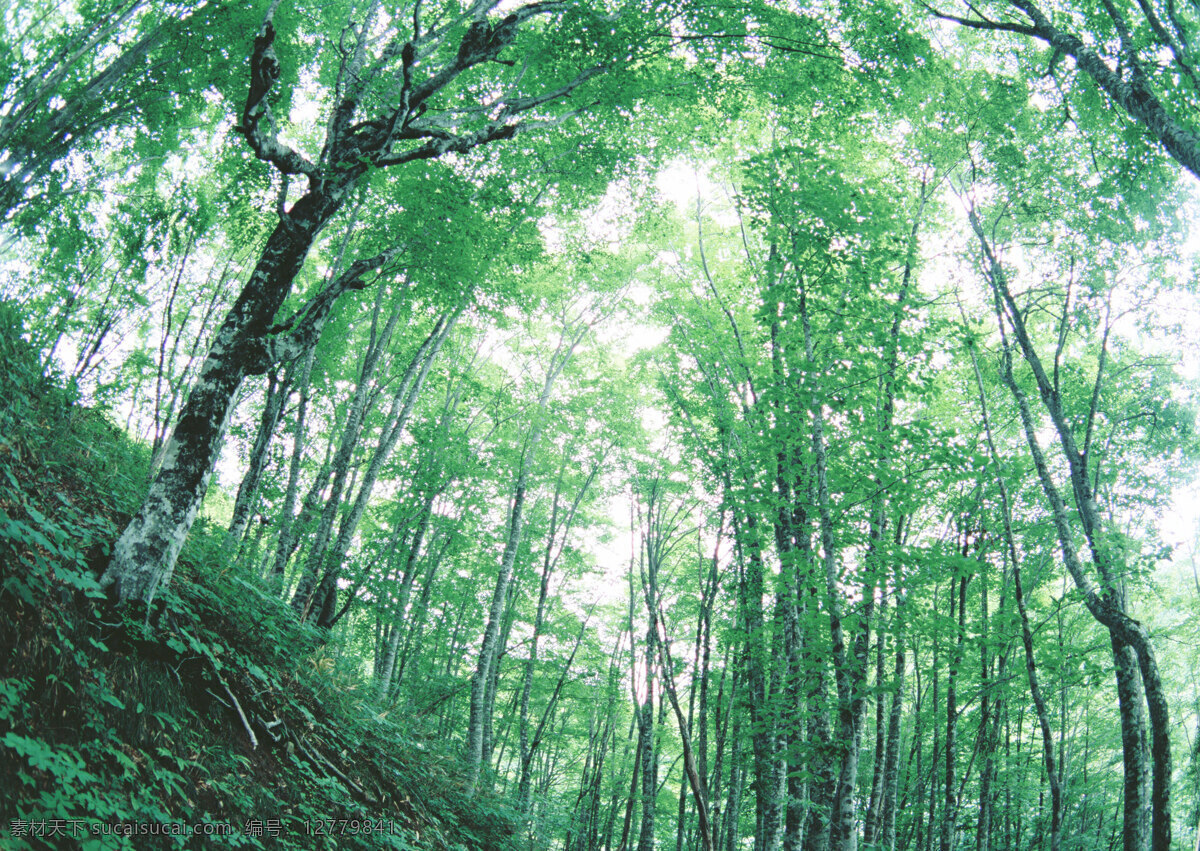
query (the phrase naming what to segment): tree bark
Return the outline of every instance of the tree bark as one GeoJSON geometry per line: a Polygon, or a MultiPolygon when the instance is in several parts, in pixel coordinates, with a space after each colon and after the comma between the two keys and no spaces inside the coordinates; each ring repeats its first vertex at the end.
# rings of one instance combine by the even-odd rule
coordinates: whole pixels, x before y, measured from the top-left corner
{"type": "Polygon", "coordinates": [[[343,203],[343,192],[310,192],[297,202],[288,220],[276,226],[251,277],[218,332],[165,449],[162,466],[150,486],[145,502],[117,541],[100,583],[120,602],[137,599],[149,605],[160,587],[169,582],[180,550],[200,508],[243,378],[266,369],[264,338],[320,230],[343,203]]]}
{"type": "MultiPolygon", "coordinates": [[[[298,390],[299,394],[292,432],[292,453],[288,469],[288,476],[279,523],[278,535],[270,574],[281,586],[285,567],[292,554],[297,536],[295,527],[297,520],[305,515],[302,509],[298,519],[295,513],[306,440],[306,419],[311,390],[311,376],[315,358],[315,347],[310,349],[304,358],[298,390]]],[[[276,586],[276,592],[281,593],[283,588],[276,586]]],[[[323,470],[317,478],[325,478],[323,470]]]]}
{"type": "Polygon", "coordinates": [[[576,494],[564,518],[560,518],[563,481],[569,456],[564,452],[555,489],[545,547],[538,602],[529,651],[524,670],[519,710],[519,736],[520,770],[518,785],[518,805],[522,813],[529,811],[532,774],[532,760],[541,734],[541,724],[531,742],[530,738],[530,705],[534,672],[538,656],[538,644],[543,629],[550,579],[566,544],[579,508],[599,471],[600,461],[595,465],[576,494]]]}
{"type": "Polygon", "coordinates": [[[345,614],[353,600],[353,594],[345,607],[339,610],[336,605],[341,569],[381,471],[406,427],[412,411],[432,364],[461,314],[461,308],[448,315],[439,316],[434,328],[418,350],[420,365],[415,377],[406,384],[402,383],[383,426],[383,432],[358,489],[357,495],[340,522],[337,539],[325,557],[324,574],[315,596],[321,603],[317,627],[330,630],[338,618],[345,614]]]}
{"type": "MultiPolygon", "coordinates": [[[[825,576],[826,605],[828,613],[834,674],[837,695],[838,737],[837,745],[841,760],[830,819],[830,848],[834,851],[857,851],[857,838],[855,797],[857,782],[859,742],[858,710],[861,704],[856,692],[843,623],[838,561],[839,557],[835,541],[828,477],[822,391],[819,385],[814,389],[814,401],[810,408],[811,426],[811,442],[815,467],[821,555],[825,576]]],[[[799,309],[804,334],[805,356],[810,364],[815,364],[813,337],[807,309],[807,295],[801,282],[799,309]]]]}
{"type": "MultiPolygon", "coordinates": [[[[873,752],[872,781],[866,814],[864,819],[863,838],[864,844],[869,846],[875,844],[879,833],[884,783],[885,757],[887,750],[887,737],[886,714],[883,689],[886,676],[886,642],[882,627],[877,631],[876,646],[875,686],[876,690],[875,707],[875,740],[873,752]]],[[[885,591],[880,604],[880,620],[886,617],[888,598],[885,591]]]]}
{"type": "Polygon", "coordinates": [[[640,707],[635,707],[638,714],[639,746],[642,756],[640,771],[641,788],[639,797],[641,816],[637,851],[655,851],[655,818],[658,786],[657,782],[658,770],[657,750],[655,736],[654,700],[655,694],[652,655],[653,651],[653,637],[648,632],[645,666],[645,685],[646,695],[640,707]]]}
{"type": "Polygon", "coordinates": [[[226,552],[231,555],[237,551],[248,526],[252,512],[258,499],[263,474],[266,468],[267,451],[290,393],[290,370],[281,379],[273,374],[269,375],[263,411],[250,453],[248,466],[236,493],[233,511],[226,538],[226,552]]]}
{"type": "Polygon", "coordinates": [[[77,141],[138,114],[137,100],[128,96],[115,99],[116,103],[105,104],[101,101],[123,86],[134,89],[130,84],[138,67],[146,65],[151,55],[170,34],[178,19],[171,14],[161,19],[131,43],[121,47],[109,63],[58,108],[50,108],[51,98],[62,97],[57,90],[77,64],[110,54],[103,42],[122,31],[143,3],[135,0],[115,9],[110,19],[93,25],[64,45],[53,65],[33,70],[23,82],[12,86],[0,124],[0,150],[10,155],[0,167],[0,218],[4,218],[24,201],[25,190],[37,179],[49,174],[54,164],[69,154],[77,141]]]}
{"type": "MultiPolygon", "coordinates": [[[[957,774],[956,768],[958,708],[957,701],[957,682],[964,651],[966,589],[970,577],[965,574],[958,578],[957,598],[954,592],[954,582],[951,583],[950,606],[950,619],[954,619],[957,606],[957,622],[958,626],[954,650],[947,673],[944,784],[944,810],[942,816],[940,846],[941,851],[954,851],[957,839],[957,819],[958,801],[956,796],[957,774]]],[[[967,557],[969,542],[969,532],[963,529],[963,559],[967,557]]]]}
{"type": "Polygon", "coordinates": [[[390,688],[400,642],[401,626],[408,618],[408,602],[416,572],[416,564],[429,524],[434,502],[438,494],[432,490],[425,495],[417,526],[408,545],[401,583],[396,602],[392,630],[389,636],[384,656],[381,662],[376,687],[376,698],[381,701],[385,699],[390,688]]]}
{"type": "MultiPolygon", "coordinates": [[[[352,459],[359,448],[366,417],[377,396],[373,391],[375,374],[381,359],[389,345],[397,323],[403,311],[400,303],[394,303],[381,330],[379,323],[384,292],[380,288],[375,301],[369,338],[347,414],[339,446],[331,465],[332,478],[329,495],[325,498],[319,521],[309,548],[303,572],[290,604],[302,621],[306,619],[313,605],[314,590],[320,578],[335,520],[350,473],[352,459]]],[[[396,398],[400,398],[408,389],[420,365],[423,346],[409,363],[396,398]]]]}
{"type": "Polygon", "coordinates": [[[884,786],[881,807],[881,826],[880,835],[884,850],[893,851],[896,847],[896,818],[899,778],[899,754],[904,691],[907,666],[905,644],[904,595],[897,590],[895,644],[895,661],[892,686],[893,690],[888,722],[888,738],[885,759],[884,786]]]}
{"type": "Polygon", "coordinates": [[[735,702],[731,700],[729,711],[733,714],[730,736],[731,743],[729,777],[725,814],[724,851],[736,851],[741,833],[740,828],[740,818],[743,777],[741,749],[742,745],[741,725],[742,713],[737,710],[735,702]]]}
{"type": "MultiPolygon", "coordinates": [[[[714,846],[708,811],[707,795],[704,782],[697,769],[694,751],[691,744],[691,724],[683,713],[674,684],[674,662],[661,613],[661,600],[658,587],[658,576],[664,560],[682,536],[678,529],[687,505],[669,508],[659,479],[653,479],[645,496],[644,517],[640,506],[641,498],[635,498],[634,504],[641,519],[642,542],[643,588],[649,626],[647,654],[650,659],[657,658],[662,686],[675,715],[681,738],[686,785],[690,786],[698,817],[701,845],[704,851],[713,851],[714,846]]],[[[682,818],[680,818],[678,836],[682,837],[682,818]]],[[[653,666],[647,662],[648,679],[653,666]]]]}

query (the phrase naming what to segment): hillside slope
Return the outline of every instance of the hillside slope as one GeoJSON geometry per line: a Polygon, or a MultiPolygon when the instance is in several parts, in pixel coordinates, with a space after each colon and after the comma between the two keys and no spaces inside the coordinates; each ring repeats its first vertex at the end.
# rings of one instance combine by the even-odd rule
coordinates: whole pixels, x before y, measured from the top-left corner
{"type": "Polygon", "coordinates": [[[107,549],[146,480],[147,454],[97,412],[82,406],[45,373],[44,366],[21,337],[20,319],[10,307],[0,303],[0,601],[5,615],[0,621],[0,831],[5,848],[317,848],[494,849],[508,847],[517,833],[518,819],[502,800],[464,794],[455,756],[419,736],[413,725],[369,703],[359,673],[346,667],[318,633],[298,626],[289,608],[223,553],[223,531],[201,524],[193,534],[170,590],[152,612],[111,609],[96,581],[107,549]]]}

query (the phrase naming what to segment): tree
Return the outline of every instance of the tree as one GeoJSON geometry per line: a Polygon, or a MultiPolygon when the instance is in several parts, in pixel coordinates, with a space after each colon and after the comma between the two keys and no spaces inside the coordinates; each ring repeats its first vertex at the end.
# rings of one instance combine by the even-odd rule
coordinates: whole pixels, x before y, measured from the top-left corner
{"type": "Polygon", "coordinates": [[[588,316],[590,305],[567,305],[563,311],[556,345],[545,366],[543,383],[535,404],[530,411],[528,427],[517,462],[508,510],[503,552],[476,668],[471,683],[471,706],[467,732],[467,762],[470,772],[470,787],[475,787],[485,754],[484,731],[493,710],[489,694],[489,681],[495,671],[501,650],[499,639],[502,616],[517,555],[524,531],[525,504],[530,484],[530,471],[546,426],[551,395],[556,381],[570,362],[577,348],[596,320],[588,316]]]}
{"type": "Polygon", "coordinates": [[[274,2],[254,42],[248,91],[239,129],[256,156],[280,174],[279,221],[265,243],[256,267],[221,326],[181,413],[145,502],[117,542],[101,582],[117,600],[151,601],[161,584],[169,582],[178,553],[199,509],[242,380],[300,354],[317,340],[335,303],[346,292],[366,286],[365,277],[386,268],[403,250],[399,244],[357,259],[284,322],[275,319],[319,234],[373,170],[386,169],[454,153],[463,154],[535,126],[562,122],[570,113],[544,119],[535,117],[542,106],[562,99],[605,68],[596,64],[536,94],[521,96],[512,88],[497,94],[474,94],[461,79],[468,70],[496,61],[529,21],[565,12],[566,3],[546,2],[523,6],[496,23],[486,17],[495,4],[482,0],[448,19],[417,10],[410,24],[393,18],[385,39],[375,41],[381,6],[375,3],[363,23],[348,28],[336,77],[335,100],[320,155],[313,160],[280,138],[269,101],[282,72],[275,51],[274,2]],[[438,102],[458,91],[469,103],[462,117],[438,102]],[[305,177],[309,186],[289,208],[287,202],[291,177],[305,177]]]}
{"type": "Polygon", "coordinates": [[[1047,73],[1052,76],[1061,57],[1066,56],[1103,91],[1112,102],[1146,130],[1179,164],[1200,178],[1200,137],[1192,120],[1200,87],[1191,46],[1200,35],[1193,12],[1170,2],[1102,0],[1098,6],[1075,8],[1070,4],[1039,5],[1031,0],[1007,0],[984,4],[965,3],[967,15],[957,15],[926,5],[936,17],[978,30],[1020,35],[1037,39],[1052,49],[1047,73]]]}
{"type": "MultiPolygon", "coordinates": [[[[44,7],[18,0],[7,9],[5,24],[10,39],[2,53],[7,81],[0,94],[0,217],[8,217],[48,180],[56,181],[53,168],[74,150],[95,147],[98,136],[120,132],[131,132],[143,156],[160,156],[175,144],[180,129],[208,111],[201,94],[208,85],[231,77],[240,58],[223,49],[201,49],[202,43],[220,44],[251,23],[254,10],[247,5],[214,0],[192,4],[158,0],[108,0],[71,10],[44,7]],[[175,104],[163,104],[167,93],[175,97],[175,104]]],[[[48,187],[52,196],[62,187],[48,187]]]]}

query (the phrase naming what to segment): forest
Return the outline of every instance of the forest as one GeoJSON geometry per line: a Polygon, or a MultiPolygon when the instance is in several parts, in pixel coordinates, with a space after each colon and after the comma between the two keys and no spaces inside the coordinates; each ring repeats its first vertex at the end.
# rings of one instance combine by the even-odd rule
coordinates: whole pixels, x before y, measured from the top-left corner
{"type": "Polygon", "coordinates": [[[357,848],[530,851],[1200,851],[1200,435],[1200,2],[1170,0],[5,0],[0,28],[0,847],[18,849],[357,848]]]}

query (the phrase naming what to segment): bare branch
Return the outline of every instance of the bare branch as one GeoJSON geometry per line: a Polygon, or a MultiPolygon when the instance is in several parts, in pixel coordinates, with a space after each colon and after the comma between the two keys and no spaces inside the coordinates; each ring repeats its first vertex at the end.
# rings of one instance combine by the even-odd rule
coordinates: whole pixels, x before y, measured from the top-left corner
{"type": "Polygon", "coordinates": [[[276,32],[268,17],[255,41],[251,59],[251,82],[241,124],[234,129],[246,136],[257,158],[271,164],[284,174],[303,174],[312,179],[318,179],[319,169],[301,154],[279,140],[274,130],[268,97],[270,91],[280,77],[280,66],[272,47],[276,32]]]}
{"type": "Polygon", "coordinates": [[[362,278],[368,273],[386,265],[402,250],[403,246],[396,246],[374,256],[357,260],[344,272],[327,285],[312,299],[286,322],[272,330],[274,335],[265,344],[265,359],[271,364],[279,363],[299,356],[317,342],[323,327],[338,298],[347,291],[364,289],[367,285],[362,278]]]}
{"type": "Polygon", "coordinates": [[[506,102],[501,111],[501,116],[512,116],[532,109],[545,103],[562,98],[570,94],[577,87],[588,80],[603,73],[607,70],[607,66],[597,65],[585,70],[576,76],[572,81],[557,89],[535,96],[514,99],[506,102]]]}
{"type": "Polygon", "coordinates": [[[449,152],[464,153],[478,147],[491,142],[515,137],[521,128],[520,124],[509,125],[494,123],[474,133],[460,136],[447,135],[433,140],[417,148],[396,155],[380,157],[376,162],[377,166],[383,167],[403,164],[420,160],[437,158],[449,152]]]}

